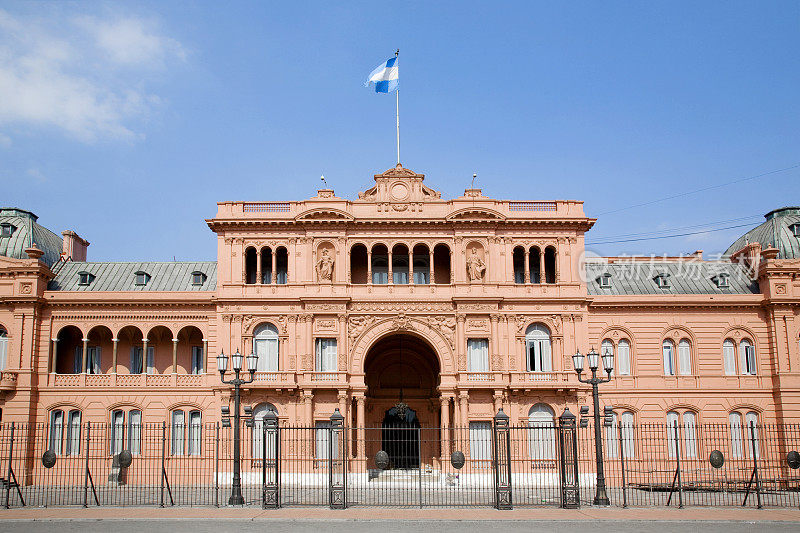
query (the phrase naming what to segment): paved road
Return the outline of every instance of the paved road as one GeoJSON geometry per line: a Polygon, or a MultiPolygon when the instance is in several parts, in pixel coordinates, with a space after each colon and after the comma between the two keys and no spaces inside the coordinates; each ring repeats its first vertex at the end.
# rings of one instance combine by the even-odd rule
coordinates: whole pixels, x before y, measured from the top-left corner
{"type": "MultiPolygon", "coordinates": [[[[111,519],[95,520],[45,520],[41,521],[19,520],[3,520],[0,524],[0,531],[12,533],[44,533],[48,532],[69,533],[105,533],[111,531],[115,533],[177,533],[181,532],[202,533],[221,533],[225,532],[246,533],[280,533],[284,532],[315,533],[417,533],[427,531],[446,533],[467,531],[520,532],[542,531],[551,532],[593,532],[626,533],[630,532],[655,533],[676,532],[699,533],[751,533],[757,528],[759,532],[769,531],[797,533],[800,529],[796,522],[691,521],[591,520],[570,521],[554,520],[517,521],[511,520],[494,521],[406,520],[401,522],[389,520],[378,520],[258,519],[254,520],[240,519],[177,519],[129,519],[120,520],[111,519]]],[[[413,516],[413,511],[409,511],[409,517],[413,516]]]]}

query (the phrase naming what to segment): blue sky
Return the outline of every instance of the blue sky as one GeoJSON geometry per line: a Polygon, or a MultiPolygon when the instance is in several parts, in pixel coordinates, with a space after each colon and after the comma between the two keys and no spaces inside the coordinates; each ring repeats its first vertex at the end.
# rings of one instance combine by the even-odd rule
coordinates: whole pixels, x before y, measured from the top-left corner
{"type": "MultiPolygon", "coordinates": [[[[506,199],[584,199],[586,213],[599,219],[586,241],[611,241],[646,232],[680,233],[759,222],[764,213],[779,206],[800,204],[800,168],[635,208],[624,208],[800,164],[800,3],[796,2],[420,2],[366,3],[302,2],[0,2],[0,204],[32,209],[45,225],[57,231],[73,229],[92,242],[88,255],[94,260],[214,260],[215,238],[203,221],[215,215],[217,200],[296,200],[314,196],[322,173],[339,196],[353,198],[372,183],[372,175],[394,166],[394,98],[362,87],[366,74],[400,48],[402,163],[426,176],[426,183],[449,197],[461,195],[475,171],[485,195],[506,199]]],[[[746,227],[677,238],[591,245],[600,254],[722,252],[746,227]]]]}

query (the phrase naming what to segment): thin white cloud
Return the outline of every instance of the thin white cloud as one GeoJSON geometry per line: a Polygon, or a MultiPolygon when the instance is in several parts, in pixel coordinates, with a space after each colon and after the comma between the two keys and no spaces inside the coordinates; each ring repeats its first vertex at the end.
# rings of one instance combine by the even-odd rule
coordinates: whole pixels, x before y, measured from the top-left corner
{"type": "Polygon", "coordinates": [[[39,183],[45,183],[47,180],[46,176],[37,168],[29,168],[26,172],[26,174],[30,180],[39,183]]]}
{"type": "Polygon", "coordinates": [[[135,140],[144,136],[136,127],[137,120],[144,118],[161,102],[160,98],[144,89],[149,75],[171,62],[185,59],[184,49],[177,41],[159,34],[156,23],[133,17],[119,17],[107,20],[96,17],[81,17],[65,23],[58,19],[22,19],[0,9],[0,131],[6,138],[17,128],[55,128],[71,138],[84,142],[93,142],[99,139],[135,140]]]}

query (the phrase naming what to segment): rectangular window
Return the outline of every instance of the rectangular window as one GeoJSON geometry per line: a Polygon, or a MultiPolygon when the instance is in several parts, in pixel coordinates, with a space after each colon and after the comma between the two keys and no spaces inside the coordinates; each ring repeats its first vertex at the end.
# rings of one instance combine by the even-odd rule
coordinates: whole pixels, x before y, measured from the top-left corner
{"type": "Polygon", "coordinates": [[[142,426],[141,417],[141,411],[137,410],[131,410],[129,413],[128,438],[128,448],[131,454],[137,455],[141,453],[141,430],[142,426]]]}
{"type": "Polygon", "coordinates": [[[552,371],[552,363],[550,339],[549,338],[530,338],[526,339],[527,362],[527,370],[531,372],[548,372],[552,371]]]}
{"type": "Polygon", "coordinates": [[[323,372],[335,372],[337,369],[337,342],[335,338],[318,338],[316,341],[316,370],[323,372]]]}
{"type": "Polygon", "coordinates": [[[172,411],[172,426],[171,455],[183,455],[184,449],[185,413],[181,410],[172,411]]]}
{"type": "Polygon", "coordinates": [[[618,359],[617,363],[619,375],[631,375],[630,350],[630,345],[629,340],[623,339],[618,342],[618,359]]]}
{"type": "Polygon", "coordinates": [[[8,338],[5,331],[0,330],[0,370],[5,370],[7,366],[8,340],[8,338]]]}
{"type": "Polygon", "coordinates": [[[125,414],[122,410],[114,410],[112,414],[111,441],[111,446],[110,453],[113,455],[120,453],[123,449],[124,444],[125,414]]]}
{"type": "Polygon", "coordinates": [[[191,411],[189,414],[189,419],[188,452],[189,455],[200,455],[201,451],[201,436],[202,428],[200,411],[191,411]]]}
{"type": "Polygon", "coordinates": [[[674,345],[668,341],[663,343],[662,349],[663,351],[664,373],[668,376],[675,376],[674,357],[674,345]]]}
{"type": "Polygon", "coordinates": [[[744,351],[743,358],[744,360],[743,373],[749,375],[756,375],[756,371],[755,350],[754,346],[747,344],[743,347],[744,351]]]}
{"type": "Polygon", "coordinates": [[[148,346],[147,353],[147,374],[155,374],[154,351],[154,346],[148,346]]]}
{"type": "Polygon", "coordinates": [[[414,269],[413,274],[413,284],[429,284],[429,274],[428,257],[427,257],[417,259],[416,257],[413,262],[414,269]]]}
{"type": "Polygon", "coordinates": [[[64,418],[64,413],[60,410],[51,411],[50,420],[49,445],[49,449],[54,451],[58,455],[60,455],[62,451],[62,442],[64,418]]]}
{"type": "Polygon", "coordinates": [[[469,422],[470,454],[470,458],[474,460],[489,460],[492,458],[491,453],[492,446],[491,437],[492,435],[490,422],[473,422],[469,422]]]}
{"type": "Polygon", "coordinates": [[[258,338],[254,340],[255,346],[255,352],[258,356],[257,365],[257,370],[261,372],[276,372],[279,368],[278,362],[279,346],[279,340],[277,337],[273,338],[258,338]]]}
{"type": "Polygon", "coordinates": [[[143,347],[131,347],[131,357],[130,374],[141,374],[143,369],[142,364],[142,357],[143,347]]]}
{"type": "Polygon", "coordinates": [[[488,339],[468,339],[467,344],[468,370],[472,372],[489,372],[489,362],[488,339]]]}
{"type": "Polygon", "coordinates": [[[338,447],[336,442],[333,443],[333,450],[330,449],[330,422],[326,421],[317,421],[315,424],[315,438],[316,442],[315,449],[315,455],[316,459],[328,459],[330,456],[331,451],[334,457],[338,457],[338,447]]]}
{"type": "Polygon", "coordinates": [[[192,346],[191,374],[201,374],[203,371],[203,346],[192,346]]]}
{"type": "Polygon", "coordinates": [[[733,342],[727,339],[723,344],[723,357],[724,369],[725,375],[736,375],[735,346],[733,342]]]}
{"type": "Polygon", "coordinates": [[[83,360],[82,345],[77,345],[74,350],[74,360],[73,365],[74,363],[73,373],[78,374],[83,372],[82,364],[83,366],[83,360]]]}
{"type": "Polygon", "coordinates": [[[87,374],[100,374],[101,370],[101,346],[89,346],[87,349],[87,374]]]}
{"type": "Polygon", "coordinates": [[[77,410],[72,410],[69,414],[67,429],[66,452],[65,450],[66,455],[80,455],[81,412],[77,410]]]}

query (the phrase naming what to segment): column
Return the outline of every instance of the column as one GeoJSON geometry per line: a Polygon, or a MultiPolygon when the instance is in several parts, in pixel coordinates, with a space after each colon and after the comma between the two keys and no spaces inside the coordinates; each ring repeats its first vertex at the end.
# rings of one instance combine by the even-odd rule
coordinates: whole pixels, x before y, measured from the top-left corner
{"type": "Polygon", "coordinates": [[[118,367],[118,345],[119,339],[115,337],[112,340],[112,372],[116,374],[118,367]]]}
{"type": "Polygon", "coordinates": [[[393,275],[392,254],[392,249],[388,247],[387,251],[388,255],[388,284],[393,284],[393,275]]]}
{"type": "Polygon", "coordinates": [[[528,284],[532,281],[530,277],[530,249],[523,249],[524,261],[524,283],[528,284]]]}
{"type": "Polygon", "coordinates": [[[545,258],[545,247],[543,246],[541,250],[539,255],[540,271],[540,283],[546,283],[545,258]]]}
{"type": "Polygon", "coordinates": [[[306,345],[306,352],[310,365],[304,365],[310,368],[304,368],[305,371],[311,371],[315,370],[314,358],[315,356],[314,349],[313,326],[313,315],[305,315],[305,332],[307,340],[306,345]]]}
{"type": "Polygon", "coordinates": [[[464,326],[466,317],[463,315],[457,315],[456,334],[457,362],[457,369],[459,372],[466,371],[465,356],[466,351],[465,342],[466,344],[464,326]]]}
{"type": "Polygon", "coordinates": [[[208,340],[205,338],[202,339],[203,344],[202,365],[203,365],[202,369],[202,373],[208,373],[208,340]]]}
{"type": "Polygon", "coordinates": [[[172,339],[173,344],[172,355],[172,373],[177,373],[177,353],[178,341],[177,337],[172,339]]]}
{"type": "Polygon", "coordinates": [[[312,428],[314,427],[313,412],[313,391],[307,390],[303,390],[302,394],[304,405],[304,417],[306,426],[312,428]]]}
{"type": "Polygon", "coordinates": [[[372,272],[371,253],[371,249],[367,249],[367,284],[372,284],[372,272]]]}
{"type": "Polygon", "coordinates": [[[502,370],[499,364],[500,358],[498,357],[499,347],[499,338],[498,322],[499,318],[497,314],[490,315],[491,336],[490,367],[490,371],[498,372],[502,370]]]}
{"type": "MultiPolygon", "coordinates": [[[[346,329],[346,316],[343,314],[339,314],[337,318],[338,320],[338,327],[337,356],[338,360],[337,365],[338,370],[344,372],[348,370],[347,365],[347,361],[349,360],[348,351],[346,329]]],[[[343,416],[345,412],[340,410],[343,416]]]]}
{"type": "Polygon", "coordinates": [[[434,259],[433,248],[429,248],[429,282],[430,284],[434,284],[434,259]]]}
{"type": "Polygon", "coordinates": [[[272,248],[271,255],[271,266],[270,283],[274,285],[277,281],[276,262],[276,250],[272,248]]]}
{"type": "MultiPolygon", "coordinates": [[[[450,285],[454,284],[454,282],[455,274],[456,270],[454,262],[454,254],[452,250],[451,249],[449,253],[450,257],[450,276],[449,283],[450,285]]],[[[462,274],[463,276],[463,271],[462,274]]]]}
{"type": "Polygon", "coordinates": [[[464,427],[468,427],[468,421],[469,419],[468,414],[469,412],[468,407],[468,403],[469,395],[468,391],[460,391],[459,395],[459,399],[461,404],[461,422],[464,427]]]}
{"type": "Polygon", "coordinates": [[[414,259],[413,248],[409,250],[409,284],[414,284],[414,259]]]}
{"type": "Polygon", "coordinates": [[[365,396],[363,392],[356,394],[356,412],[357,434],[357,457],[363,459],[365,456],[365,396]]]}
{"type": "Polygon", "coordinates": [[[50,364],[50,372],[55,374],[56,370],[57,358],[57,353],[58,339],[56,338],[51,339],[52,350],[52,354],[50,364]]]}
{"type": "Polygon", "coordinates": [[[143,340],[142,363],[142,373],[147,373],[148,369],[147,365],[148,339],[145,337],[143,340]]]}
{"type": "Polygon", "coordinates": [[[449,417],[449,408],[450,396],[443,396],[440,398],[441,408],[440,418],[441,438],[441,455],[442,461],[445,461],[450,451],[450,440],[449,417]]]}
{"type": "Polygon", "coordinates": [[[256,261],[256,266],[257,270],[256,275],[256,284],[262,284],[263,282],[262,274],[263,276],[263,270],[261,250],[257,250],[256,253],[257,254],[256,261]]]}
{"type": "MultiPolygon", "coordinates": [[[[348,415],[347,404],[347,400],[348,396],[346,390],[339,390],[337,395],[338,403],[339,410],[345,420],[345,422],[349,421],[348,415]]],[[[346,426],[350,424],[345,423],[346,426]]]]}
{"type": "Polygon", "coordinates": [[[87,365],[88,363],[87,358],[88,346],[89,338],[82,338],[82,355],[81,368],[83,373],[87,373],[87,365]]]}
{"type": "Polygon", "coordinates": [[[494,413],[496,414],[503,406],[503,390],[495,390],[493,395],[494,405],[494,413]]]}

